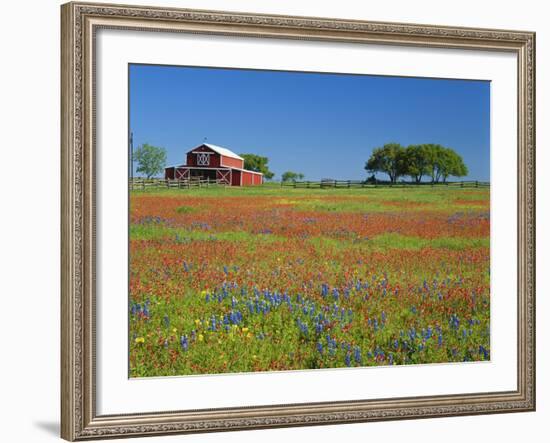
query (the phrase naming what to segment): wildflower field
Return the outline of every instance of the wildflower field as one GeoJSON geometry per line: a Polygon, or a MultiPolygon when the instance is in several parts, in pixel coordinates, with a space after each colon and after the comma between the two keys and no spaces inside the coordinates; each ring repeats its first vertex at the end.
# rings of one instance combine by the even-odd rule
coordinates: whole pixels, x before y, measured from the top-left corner
{"type": "Polygon", "coordinates": [[[490,251],[489,189],[454,189],[424,187],[365,189],[293,189],[264,185],[260,187],[133,191],[130,197],[130,289],[129,294],[130,376],[137,377],[386,365],[416,364],[489,360],[490,356],[489,314],[490,251]]]}

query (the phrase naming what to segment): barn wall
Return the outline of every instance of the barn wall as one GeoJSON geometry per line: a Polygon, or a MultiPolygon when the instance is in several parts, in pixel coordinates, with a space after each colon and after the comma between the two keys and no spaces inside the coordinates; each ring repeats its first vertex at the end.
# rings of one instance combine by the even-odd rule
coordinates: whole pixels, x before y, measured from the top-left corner
{"type": "Polygon", "coordinates": [[[244,168],[244,162],[245,161],[234,158],[225,156],[221,156],[221,160],[223,164],[223,166],[239,168],[244,168]]]}
{"type": "Polygon", "coordinates": [[[246,172],[243,171],[242,174],[243,178],[242,179],[242,185],[245,186],[249,186],[254,184],[253,181],[254,177],[253,179],[254,174],[253,174],[246,172]]]}
{"type": "Polygon", "coordinates": [[[232,170],[232,174],[231,185],[234,186],[241,186],[241,171],[237,170],[232,170]]]}
{"type": "Polygon", "coordinates": [[[259,185],[262,183],[262,175],[249,172],[245,171],[242,171],[242,186],[246,186],[259,185]]]}
{"type": "Polygon", "coordinates": [[[175,167],[169,167],[165,168],[165,173],[164,178],[167,179],[173,180],[175,177],[175,167]]]}
{"type": "MultiPolygon", "coordinates": [[[[192,153],[194,152],[210,152],[214,153],[210,155],[210,163],[208,167],[217,167],[221,166],[220,161],[221,156],[209,148],[204,146],[200,147],[192,150],[193,151],[188,152],[186,157],[188,166],[198,166],[196,163],[197,158],[197,154],[192,153]]],[[[205,166],[201,165],[203,167],[205,166]]]]}

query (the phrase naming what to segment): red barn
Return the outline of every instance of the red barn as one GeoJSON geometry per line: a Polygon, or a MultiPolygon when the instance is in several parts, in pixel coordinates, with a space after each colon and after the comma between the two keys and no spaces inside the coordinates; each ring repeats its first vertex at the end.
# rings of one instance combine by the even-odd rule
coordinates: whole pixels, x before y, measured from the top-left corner
{"type": "Polygon", "coordinates": [[[244,169],[244,159],[228,149],[215,145],[204,143],[186,153],[186,164],[177,166],[173,166],[165,168],[165,178],[184,180],[192,178],[198,178],[216,180],[231,186],[237,186],[260,185],[263,181],[263,174],[261,173],[244,169]]]}

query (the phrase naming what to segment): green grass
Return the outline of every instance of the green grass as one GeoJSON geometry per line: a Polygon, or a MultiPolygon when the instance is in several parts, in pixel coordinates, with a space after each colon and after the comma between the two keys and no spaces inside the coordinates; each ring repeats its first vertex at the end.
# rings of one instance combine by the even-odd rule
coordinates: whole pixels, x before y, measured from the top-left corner
{"type": "Polygon", "coordinates": [[[259,186],[237,187],[227,187],[219,186],[187,189],[167,188],[154,188],[143,190],[134,190],[131,194],[140,195],[187,196],[208,197],[253,195],[266,196],[296,197],[323,196],[331,195],[336,196],[367,196],[384,200],[390,199],[400,201],[404,200],[428,202],[438,201],[442,199],[468,196],[472,199],[489,199],[489,188],[427,187],[423,186],[402,188],[353,188],[297,189],[289,187],[282,187],[278,184],[272,183],[259,186]]]}
{"type": "Polygon", "coordinates": [[[176,213],[180,214],[191,213],[196,212],[196,208],[189,206],[181,206],[177,208],[176,209],[176,213]]]}
{"type": "MultiPolygon", "coordinates": [[[[473,248],[490,247],[490,238],[439,237],[434,239],[429,239],[392,233],[385,233],[368,239],[338,239],[326,237],[314,237],[304,240],[321,251],[327,247],[338,250],[358,249],[368,251],[384,251],[389,249],[418,250],[429,247],[438,249],[463,250],[473,248]]],[[[253,245],[257,243],[287,242],[287,238],[271,234],[267,235],[250,233],[245,231],[208,232],[208,231],[169,227],[157,224],[130,225],[130,240],[170,240],[180,243],[214,241],[235,242],[244,245],[253,245]]]]}
{"type": "Polygon", "coordinates": [[[174,228],[163,225],[150,223],[140,225],[134,224],[130,225],[130,240],[162,240],[171,239],[176,242],[185,243],[196,241],[222,241],[242,243],[254,241],[271,243],[277,241],[285,241],[284,237],[280,237],[273,235],[255,234],[244,231],[210,232],[203,230],[196,230],[181,228],[174,228]]]}

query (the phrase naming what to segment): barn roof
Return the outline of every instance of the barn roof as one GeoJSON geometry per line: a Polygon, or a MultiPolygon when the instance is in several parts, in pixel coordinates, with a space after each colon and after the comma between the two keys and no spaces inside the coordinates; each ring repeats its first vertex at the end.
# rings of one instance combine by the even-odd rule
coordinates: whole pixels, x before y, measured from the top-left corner
{"type": "Polygon", "coordinates": [[[207,143],[204,143],[197,147],[205,146],[209,148],[219,154],[225,156],[245,161],[244,160],[244,159],[230,150],[226,148],[211,144],[207,143]]]}

